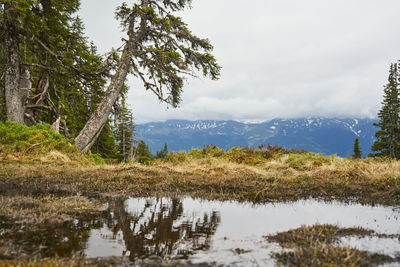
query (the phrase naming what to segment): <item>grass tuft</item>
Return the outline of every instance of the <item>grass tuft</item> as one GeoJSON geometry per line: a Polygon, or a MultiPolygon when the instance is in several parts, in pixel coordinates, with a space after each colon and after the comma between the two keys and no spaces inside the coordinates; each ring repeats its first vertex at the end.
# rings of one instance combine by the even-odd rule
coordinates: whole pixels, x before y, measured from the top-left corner
{"type": "Polygon", "coordinates": [[[282,248],[293,249],[271,254],[277,261],[278,265],[291,266],[368,266],[393,262],[398,260],[386,255],[371,253],[347,247],[342,247],[338,245],[340,237],[347,236],[371,236],[376,235],[375,231],[362,228],[342,228],[332,225],[317,225],[311,226],[305,226],[292,230],[271,235],[266,237],[268,241],[279,243],[282,248]]]}

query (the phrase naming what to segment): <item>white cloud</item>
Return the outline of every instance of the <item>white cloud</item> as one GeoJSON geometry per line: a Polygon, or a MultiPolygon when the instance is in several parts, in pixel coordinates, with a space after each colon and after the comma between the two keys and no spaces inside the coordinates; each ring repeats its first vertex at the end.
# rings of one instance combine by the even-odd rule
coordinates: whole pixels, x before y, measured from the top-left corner
{"type": "MultiPolygon", "coordinates": [[[[399,58],[400,37],[398,33],[398,11],[400,7],[400,0],[371,1],[361,0],[302,0],[254,0],[246,2],[234,0],[198,0],[193,2],[193,9],[182,13],[193,32],[200,36],[209,38],[215,47],[215,54],[223,68],[221,80],[215,82],[204,79],[187,81],[180,109],[166,109],[164,105],[160,105],[156,97],[145,91],[139,83],[132,81],[129,98],[136,120],[140,122],[177,118],[184,119],[221,119],[260,120],[278,117],[327,116],[354,117],[374,117],[380,106],[383,85],[386,83],[389,64],[399,58]]],[[[118,24],[113,17],[113,10],[117,5],[115,1],[103,0],[84,0],[81,14],[87,26],[87,32],[103,52],[120,45],[120,34],[118,24]]]]}

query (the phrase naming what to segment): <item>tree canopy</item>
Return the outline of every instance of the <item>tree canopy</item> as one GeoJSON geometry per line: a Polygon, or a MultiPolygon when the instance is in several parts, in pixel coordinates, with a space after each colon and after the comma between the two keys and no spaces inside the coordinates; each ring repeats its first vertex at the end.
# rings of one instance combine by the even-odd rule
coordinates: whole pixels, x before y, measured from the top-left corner
{"type": "Polygon", "coordinates": [[[108,157],[119,157],[125,159],[132,153],[133,116],[126,103],[127,88],[125,82],[129,73],[142,81],[144,88],[156,94],[159,99],[176,108],[181,101],[181,95],[186,77],[196,77],[199,73],[212,79],[218,79],[221,67],[217,63],[211,52],[213,48],[208,39],[198,37],[192,33],[185,22],[176,14],[186,8],[190,8],[191,0],[137,0],[131,7],[124,3],[117,9],[116,16],[128,36],[120,50],[113,50],[106,55],[98,55],[95,44],[89,43],[84,34],[84,25],[76,13],[79,9],[80,0],[5,0],[0,3],[1,42],[0,69],[2,73],[0,99],[0,119],[13,121],[20,124],[32,125],[43,122],[53,124],[55,130],[71,138],[75,138],[75,143],[82,152],[87,152],[91,149],[108,157]]]}
{"type": "Polygon", "coordinates": [[[400,109],[399,86],[399,77],[400,79],[399,67],[397,63],[393,63],[390,67],[388,82],[384,89],[384,94],[382,103],[382,107],[378,114],[379,122],[373,125],[380,128],[375,134],[376,140],[371,149],[376,152],[374,155],[400,159],[400,109]]]}
{"type": "Polygon", "coordinates": [[[198,37],[194,35],[180,17],[173,15],[191,4],[189,0],[140,0],[131,7],[124,3],[118,9],[116,16],[120,21],[123,28],[127,33],[128,38],[125,42],[120,60],[103,99],[78,136],[75,140],[76,144],[81,151],[86,152],[97,138],[105,124],[112,105],[114,104],[121,92],[128,73],[132,74],[143,81],[144,87],[157,95],[160,101],[166,102],[176,108],[181,100],[181,94],[185,77],[194,76],[199,72],[213,80],[219,78],[221,67],[217,64],[216,60],[210,53],[213,48],[209,41],[198,37]]]}
{"type": "MultiPolygon", "coordinates": [[[[59,131],[69,138],[75,138],[98,105],[104,94],[104,88],[118,60],[118,55],[113,51],[104,56],[99,55],[95,45],[89,42],[84,33],[84,27],[82,21],[76,14],[79,9],[79,0],[64,1],[54,0],[15,0],[13,1],[3,1],[0,5],[1,40],[0,49],[0,70],[3,75],[0,81],[0,117],[2,121],[9,119],[23,124],[32,125],[42,122],[52,124],[59,118],[61,123],[59,131]],[[28,80],[31,86],[25,90],[21,86],[21,77],[25,72],[29,74],[28,80]],[[16,99],[18,111],[14,112],[15,103],[11,99],[16,99]],[[10,41],[15,49],[10,49],[10,41]],[[6,109],[7,104],[12,107],[6,109]],[[11,57],[15,63],[10,62],[11,57]]],[[[113,116],[110,117],[92,150],[106,157],[121,157],[118,147],[118,138],[115,133],[113,116]]],[[[127,109],[126,104],[119,102],[114,106],[115,110],[127,109]]]]}

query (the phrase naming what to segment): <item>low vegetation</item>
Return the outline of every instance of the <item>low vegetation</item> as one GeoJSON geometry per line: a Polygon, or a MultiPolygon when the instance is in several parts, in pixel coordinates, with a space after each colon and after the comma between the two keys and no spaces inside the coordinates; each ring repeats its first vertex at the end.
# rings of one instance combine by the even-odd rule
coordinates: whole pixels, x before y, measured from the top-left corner
{"type": "MultiPolygon", "coordinates": [[[[228,151],[212,146],[191,150],[187,152],[168,152],[166,147],[157,159],[149,156],[137,163],[98,165],[105,161],[97,155],[84,156],[74,146],[73,141],[53,132],[49,125],[38,125],[34,127],[20,126],[7,122],[0,125],[0,258],[4,260],[0,264],[12,265],[41,266],[48,264],[71,265],[91,265],[89,261],[74,260],[54,259],[37,261],[30,260],[44,247],[31,245],[31,251],[14,240],[24,240],[25,235],[40,236],[42,226],[58,227],[69,224],[73,234],[73,221],[77,219],[88,224],[82,216],[101,213],[102,205],[96,199],[130,196],[163,196],[188,195],[211,199],[230,199],[260,202],[289,201],[310,198],[314,198],[396,206],[400,205],[400,162],[394,159],[376,158],[359,159],[328,156],[297,150],[289,150],[275,146],[259,147],[255,149],[243,147],[235,147],[228,151]]],[[[391,262],[388,257],[336,246],[335,242],[339,236],[355,234],[371,235],[371,231],[360,229],[339,229],[332,226],[322,226],[308,229],[303,228],[269,238],[292,250],[273,255],[281,265],[356,265],[368,262],[391,262]],[[338,258],[346,259],[339,262],[338,258]]],[[[88,238],[88,233],[83,232],[79,238],[88,238]]],[[[108,265],[105,260],[98,263],[108,265]]]]}
{"type": "Polygon", "coordinates": [[[316,225],[312,226],[303,226],[299,228],[285,232],[279,233],[266,237],[268,241],[278,243],[282,248],[289,249],[272,255],[278,263],[287,266],[355,266],[374,265],[393,262],[400,262],[399,258],[396,259],[386,255],[372,253],[351,248],[340,245],[339,238],[347,236],[372,236],[377,235],[374,231],[361,228],[342,228],[332,225],[316,225]]]}
{"type": "Polygon", "coordinates": [[[84,157],[76,149],[71,141],[55,133],[47,126],[40,125],[31,128],[6,123],[0,125],[1,160],[0,165],[0,193],[19,191],[46,194],[72,194],[81,193],[89,195],[102,195],[119,194],[144,196],[158,194],[188,194],[205,198],[233,199],[255,201],[287,201],[308,198],[336,199],[357,201],[363,203],[377,203],[389,205],[400,205],[400,162],[396,160],[379,158],[358,159],[329,156],[296,150],[287,150],[276,146],[260,147],[255,149],[234,147],[229,152],[214,146],[208,146],[201,149],[194,149],[187,152],[171,152],[159,159],[150,159],[142,163],[97,166],[93,162],[104,162],[99,156],[84,157]]]}
{"type": "Polygon", "coordinates": [[[4,162],[8,161],[31,162],[47,162],[70,163],[74,163],[82,165],[91,163],[104,164],[104,160],[99,156],[95,154],[85,156],[75,147],[73,140],[67,139],[62,135],[54,132],[48,124],[40,124],[30,127],[23,125],[19,125],[8,121],[4,123],[0,122],[0,160],[4,162]]]}

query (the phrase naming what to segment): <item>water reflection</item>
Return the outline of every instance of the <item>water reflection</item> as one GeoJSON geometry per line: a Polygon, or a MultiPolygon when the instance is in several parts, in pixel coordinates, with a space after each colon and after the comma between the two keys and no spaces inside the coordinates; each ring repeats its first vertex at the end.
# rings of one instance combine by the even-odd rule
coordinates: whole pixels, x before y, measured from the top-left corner
{"type": "Polygon", "coordinates": [[[15,225],[6,223],[1,226],[1,228],[6,229],[3,234],[2,237],[4,244],[13,244],[14,249],[18,252],[15,256],[12,252],[3,254],[2,256],[0,252],[0,258],[9,259],[17,257],[39,258],[52,257],[83,257],[89,239],[93,230],[101,228],[103,225],[104,219],[109,215],[105,213],[101,216],[89,215],[65,224],[60,227],[44,227],[29,229],[21,228],[15,225]]]}
{"type": "MultiPolygon", "coordinates": [[[[19,245],[24,253],[31,257],[65,257],[80,256],[88,258],[115,256],[126,256],[132,261],[156,255],[164,259],[187,258],[193,263],[212,262],[229,266],[266,266],[275,264],[269,253],[282,250],[277,244],[267,242],[263,236],[297,228],[303,225],[326,224],[338,225],[342,227],[361,227],[374,230],[379,234],[400,235],[399,215],[400,210],[381,206],[365,206],[358,204],[345,204],[338,202],[324,202],[313,200],[257,205],[250,203],[211,201],[201,200],[187,197],[182,199],[159,198],[142,198],[116,199],[109,202],[107,210],[103,214],[79,219],[60,228],[41,229],[40,231],[15,231],[14,236],[1,236],[19,245]]],[[[384,238],[355,239],[350,237],[342,240],[343,244],[374,252],[384,253],[396,257],[400,248],[400,240],[384,238]]],[[[1,255],[1,239],[0,241],[0,259],[1,255]]],[[[0,222],[0,232],[3,227],[0,222]]]]}
{"type": "Polygon", "coordinates": [[[153,255],[161,256],[172,255],[186,256],[197,250],[204,250],[209,248],[212,235],[214,234],[220,222],[220,217],[219,213],[215,211],[203,214],[202,218],[195,217],[190,219],[183,217],[183,208],[182,201],[178,199],[174,199],[170,200],[162,198],[145,200],[142,210],[137,209],[133,212],[129,212],[123,200],[119,199],[111,202],[109,209],[114,218],[106,223],[113,233],[115,239],[120,231],[123,233],[123,238],[126,248],[123,254],[129,251],[129,258],[133,260],[153,255]]]}

